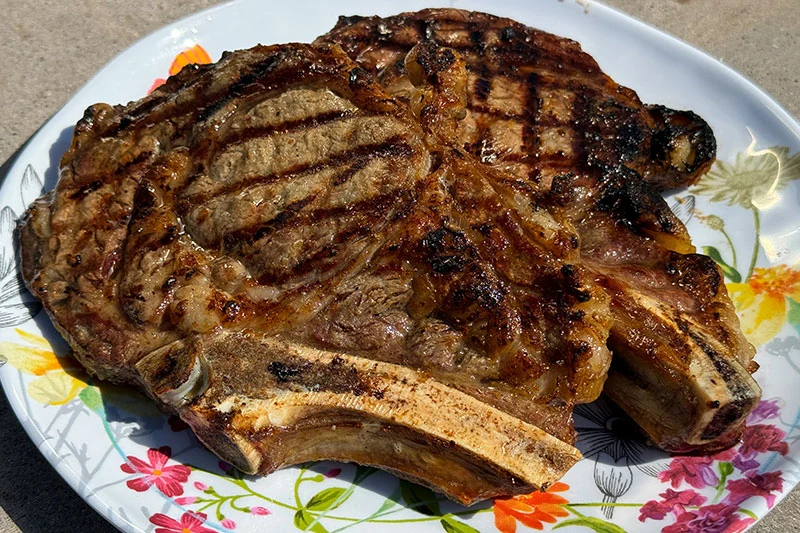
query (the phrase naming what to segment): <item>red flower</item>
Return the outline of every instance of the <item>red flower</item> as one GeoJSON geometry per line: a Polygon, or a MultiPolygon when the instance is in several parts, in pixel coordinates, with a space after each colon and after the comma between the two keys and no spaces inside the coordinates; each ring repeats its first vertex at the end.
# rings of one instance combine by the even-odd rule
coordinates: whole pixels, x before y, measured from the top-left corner
{"type": "Polygon", "coordinates": [[[149,521],[157,526],[162,526],[155,529],[155,533],[214,533],[214,531],[203,526],[207,516],[203,513],[190,512],[183,513],[180,522],[163,514],[157,513],[150,517],[149,521]]]}
{"type": "Polygon", "coordinates": [[[228,529],[232,530],[236,528],[236,522],[230,519],[226,518],[222,520],[221,525],[227,529],[228,529]]]}
{"type": "Polygon", "coordinates": [[[132,456],[127,457],[128,463],[121,464],[120,469],[129,474],[143,474],[126,482],[128,487],[139,492],[147,491],[153,484],[165,495],[169,497],[179,496],[183,494],[183,488],[181,484],[186,482],[191,472],[190,468],[182,465],[165,466],[171,455],[171,450],[167,445],[158,449],[150,448],[147,452],[149,463],[132,456]]]}
{"type": "Polygon", "coordinates": [[[555,523],[558,517],[568,516],[568,512],[563,509],[563,504],[569,503],[566,499],[554,493],[568,490],[569,486],[558,481],[546,492],[534,492],[530,494],[506,499],[495,499],[493,510],[495,518],[495,524],[498,530],[503,533],[515,533],[517,521],[531,528],[539,530],[543,529],[543,522],[550,523],[555,523]]]}
{"type": "Polygon", "coordinates": [[[682,482],[686,482],[694,488],[702,488],[708,486],[714,486],[719,482],[718,477],[711,467],[714,461],[714,457],[692,456],[685,457],[676,457],[672,459],[668,468],[658,474],[658,478],[663,482],[670,481],[673,488],[678,488],[682,482]]]}
{"type": "Polygon", "coordinates": [[[736,512],[739,506],[720,503],[685,512],[679,515],[675,523],[662,529],[662,533],[740,533],[756,520],[752,518],[741,518],[736,512]]]}
{"type": "Polygon", "coordinates": [[[726,487],[730,492],[725,501],[737,506],[752,496],[761,496],[765,498],[770,509],[775,503],[775,496],[773,492],[780,492],[782,488],[781,470],[762,474],[753,474],[741,479],[733,480],[728,482],[726,487]]]}
{"type": "Polygon", "coordinates": [[[758,424],[746,428],[742,436],[742,444],[740,450],[741,455],[747,456],[755,452],[762,453],[768,451],[774,451],[785,455],[789,450],[787,443],[782,441],[785,436],[785,432],[773,425],[758,424]]]}

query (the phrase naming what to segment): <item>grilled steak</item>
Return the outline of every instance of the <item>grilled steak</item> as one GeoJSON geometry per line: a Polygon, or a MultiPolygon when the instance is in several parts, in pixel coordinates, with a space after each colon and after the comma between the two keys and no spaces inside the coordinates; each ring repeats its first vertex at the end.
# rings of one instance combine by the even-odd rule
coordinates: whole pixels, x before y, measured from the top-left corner
{"type": "MultiPolygon", "coordinates": [[[[439,85],[420,83],[433,102],[415,110],[391,97],[337,47],[294,44],[227,53],[215,66],[189,66],[145,99],[122,106],[94,105],[77,125],[56,189],[32,205],[21,228],[23,276],[85,367],[101,378],[133,384],[184,419],[211,450],[246,472],[267,473],[286,465],[317,459],[335,459],[375,465],[439,489],[462,503],[544,487],[562,475],[578,459],[570,415],[574,404],[593,400],[601,392],[610,357],[605,344],[611,322],[608,297],[592,271],[580,264],[579,238],[558,195],[539,195],[525,182],[484,164],[442,138],[464,115],[457,96],[465,71],[455,54],[444,52],[439,85]]],[[[415,61],[423,66],[440,52],[422,48],[415,61]]]]}
{"type": "Polygon", "coordinates": [[[754,350],[742,335],[719,270],[710,258],[697,254],[682,223],[670,211],[656,191],[694,182],[712,164],[716,146],[710,127],[694,113],[643,104],[632,90],[614,83],[576,43],[499,17],[450,9],[433,9],[386,18],[341,17],[336,27],[316,42],[338,44],[364,68],[372,72],[389,92],[433,120],[441,106],[424,109],[432,97],[414,86],[423,77],[432,85],[443,83],[439,69],[447,53],[434,51],[437,45],[457,52],[467,72],[463,87],[451,88],[449,117],[462,99],[462,120],[439,132],[441,138],[478,158],[484,165],[508,174],[505,182],[546,207],[577,234],[580,244],[572,261],[593,272],[610,297],[614,321],[608,343],[615,357],[605,391],[637,421],[656,444],[670,451],[711,450],[733,444],[743,428],[744,419],[760,398],[760,390],[750,375],[754,350]],[[425,43],[427,66],[405,58],[418,43],[425,43]]]}

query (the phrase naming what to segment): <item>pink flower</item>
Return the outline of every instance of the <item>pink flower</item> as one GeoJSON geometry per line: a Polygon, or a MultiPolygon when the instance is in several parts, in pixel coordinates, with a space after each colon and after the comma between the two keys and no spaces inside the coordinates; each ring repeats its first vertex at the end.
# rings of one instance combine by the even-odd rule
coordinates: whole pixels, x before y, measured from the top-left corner
{"type": "Polygon", "coordinates": [[[755,454],[748,456],[738,455],[734,458],[732,462],[733,466],[742,472],[746,472],[754,469],[760,466],[760,463],[754,459],[755,455],[755,454]]]}
{"type": "Polygon", "coordinates": [[[671,489],[667,489],[665,493],[661,493],[660,496],[664,498],[663,503],[670,505],[671,507],[680,506],[682,511],[683,506],[699,506],[706,502],[707,498],[690,489],[688,490],[677,492],[671,489]]]}
{"type": "Polygon", "coordinates": [[[766,400],[762,400],[747,418],[747,425],[756,424],[765,420],[777,418],[779,415],[780,408],[778,405],[779,399],[777,398],[766,400]]]}
{"type": "Polygon", "coordinates": [[[222,520],[221,525],[226,528],[232,530],[236,528],[236,523],[232,520],[227,518],[222,520]]]}
{"type": "Polygon", "coordinates": [[[711,466],[715,460],[711,457],[691,456],[673,458],[668,468],[658,474],[658,478],[663,482],[670,481],[673,488],[678,488],[682,482],[686,482],[695,488],[702,488],[708,486],[713,486],[717,484],[719,480],[711,466]]]}
{"type": "Polygon", "coordinates": [[[700,506],[707,500],[704,496],[697,494],[693,489],[678,492],[668,488],[665,493],[661,493],[662,501],[650,500],[640,510],[639,520],[643,522],[647,519],[661,520],[665,517],[667,513],[672,512],[679,515],[685,512],[685,506],[700,506]]]}
{"type": "Polygon", "coordinates": [[[149,521],[157,526],[162,526],[155,529],[155,533],[214,533],[214,531],[203,526],[207,516],[203,513],[197,513],[189,511],[183,514],[179,521],[160,513],[157,513],[150,517],[149,521]]]}
{"type": "Polygon", "coordinates": [[[661,520],[666,517],[666,514],[670,511],[670,507],[662,503],[655,500],[650,500],[643,505],[640,511],[639,521],[644,522],[646,519],[661,520]]]}
{"type": "Polygon", "coordinates": [[[338,476],[342,471],[342,469],[340,468],[333,468],[326,473],[325,472],[324,477],[329,478],[334,478],[338,476]]]}
{"type": "Polygon", "coordinates": [[[175,499],[175,503],[179,505],[190,505],[196,502],[197,498],[192,496],[190,497],[180,497],[175,499]]]}
{"type": "Polygon", "coordinates": [[[662,533],[740,533],[756,520],[749,518],[741,518],[736,513],[738,506],[721,503],[685,512],[679,515],[675,523],[662,529],[662,533]]]}
{"type": "Polygon", "coordinates": [[[770,509],[775,503],[775,496],[773,492],[779,493],[782,489],[782,484],[781,471],[775,471],[762,474],[752,474],[740,479],[729,481],[726,487],[730,492],[725,501],[737,506],[752,496],[760,496],[765,498],[770,509]]]}
{"type": "Polygon", "coordinates": [[[739,452],[744,456],[748,456],[754,453],[762,453],[768,451],[773,451],[778,452],[784,455],[789,451],[788,444],[782,440],[786,435],[784,431],[773,425],[758,424],[746,428],[742,436],[742,444],[739,452]]]}
{"type": "Polygon", "coordinates": [[[201,491],[205,491],[208,487],[207,485],[201,482],[198,481],[194,483],[194,487],[198,490],[201,491]]]}
{"type": "Polygon", "coordinates": [[[183,495],[183,488],[181,484],[186,482],[191,472],[190,468],[182,465],[165,466],[171,455],[171,450],[167,445],[158,449],[150,448],[147,452],[149,463],[132,456],[127,457],[128,463],[121,464],[120,469],[129,474],[141,474],[141,476],[127,481],[127,486],[136,491],[143,492],[147,490],[154,484],[165,495],[169,497],[183,495]]]}
{"type": "Polygon", "coordinates": [[[250,508],[250,513],[256,515],[264,516],[272,514],[270,513],[272,512],[263,507],[259,506],[255,506],[250,508]]]}

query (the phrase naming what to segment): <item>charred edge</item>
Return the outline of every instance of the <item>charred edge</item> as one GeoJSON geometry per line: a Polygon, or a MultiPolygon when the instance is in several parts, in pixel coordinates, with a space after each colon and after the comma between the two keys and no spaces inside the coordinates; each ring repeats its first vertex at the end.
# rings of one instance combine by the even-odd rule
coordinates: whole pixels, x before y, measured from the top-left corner
{"type": "Polygon", "coordinates": [[[381,400],[384,394],[382,390],[375,389],[371,384],[358,370],[354,365],[348,365],[340,356],[335,356],[329,363],[313,362],[296,358],[289,358],[283,361],[272,361],[267,366],[268,372],[273,375],[279,385],[296,385],[312,392],[329,392],[337,394],[352,394],[356,396],[369,395],[381,400]]]}
{"type": "Polygon", "coordinates": [[[395,136],[387,140],[379,143],[358,146],[353,149],[333,155],[322,161],[299,165],[282,172],[259,176],[228,185],[210,193],[201,193],[182,199],[179,208],[182,213],[215,197],[239,193],[246,188],[300,177],[317,173],[329,167],[356,163],[360,161],[381,158],[409,158],[415,152],[402,136],[395,136]]]}
{"type": "Polygon", "coordinates": [[[712,160],[716,155],[717,146],[713,131],[707,122],[692,111],[684,111],[674,110],[661,105],[650,105],[646,107],[659,124],[652,133],[651,157],[659,161],[666,162],[670,151],[679,137],[687,135],[694,152],[694,162],[687,162],[684,174],[691,174],[712,160]]]}
{"type": "Polygon", "coordinates": [[[121,117],[119,121],[107,131],[102,132],[104,136],[116,136],[123,130],[135,125],[149,116],[153,111],[173,98],[175,94],[185,91],[194,86],[207,83],[202,74],[212,69],[215,65],[202,65],[192,64],[184,67],[179,74],[170,77],[165,84],[169,90],[162,96],[150,96],[131,110],[125,115],[121,117]]]}
{"type": "Polygon", "coordinates": [[[671,234],[677,230],[674,217],[661,196],[657,194],[648,183],[644,181],[636,171],[621,165],[613,167],[593,159],[590,154],[590,165],[602,173],[602,192],[597,204],[599,210],[611,213],[615,220],[624,224],[634,233],[641,234],[645,226],[664,233],[671,234]]]}

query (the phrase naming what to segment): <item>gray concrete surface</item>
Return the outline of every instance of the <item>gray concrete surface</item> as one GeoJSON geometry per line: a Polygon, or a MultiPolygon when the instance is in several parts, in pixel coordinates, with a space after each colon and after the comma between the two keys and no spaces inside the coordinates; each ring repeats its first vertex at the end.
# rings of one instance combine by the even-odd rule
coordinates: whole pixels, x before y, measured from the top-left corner
{"type": "MultiPolygon", "coordinates": [[[[20,0],[0,0],[0,163],[0,176],[8,168],[9,160],[27,140],[88,79],[119,52],[148,33],[176,19],[216,3],[208,0],[139,0],[135,2],[87,0],[79,2],[20,0]]],[[[800,116],[800,0],[608,0],[610,4],[701,48],[736,69],[762,87],[796,117],[800,116]]],[[[83,502],[59,477],[30,442],[11,411],[4,396],[0,398],[0,532],[106,532],[112,527],[83,502]]],[[[751,530],[756,533],[785,533],[800,530],[800,490],[796,490],[751,530]]]]}

